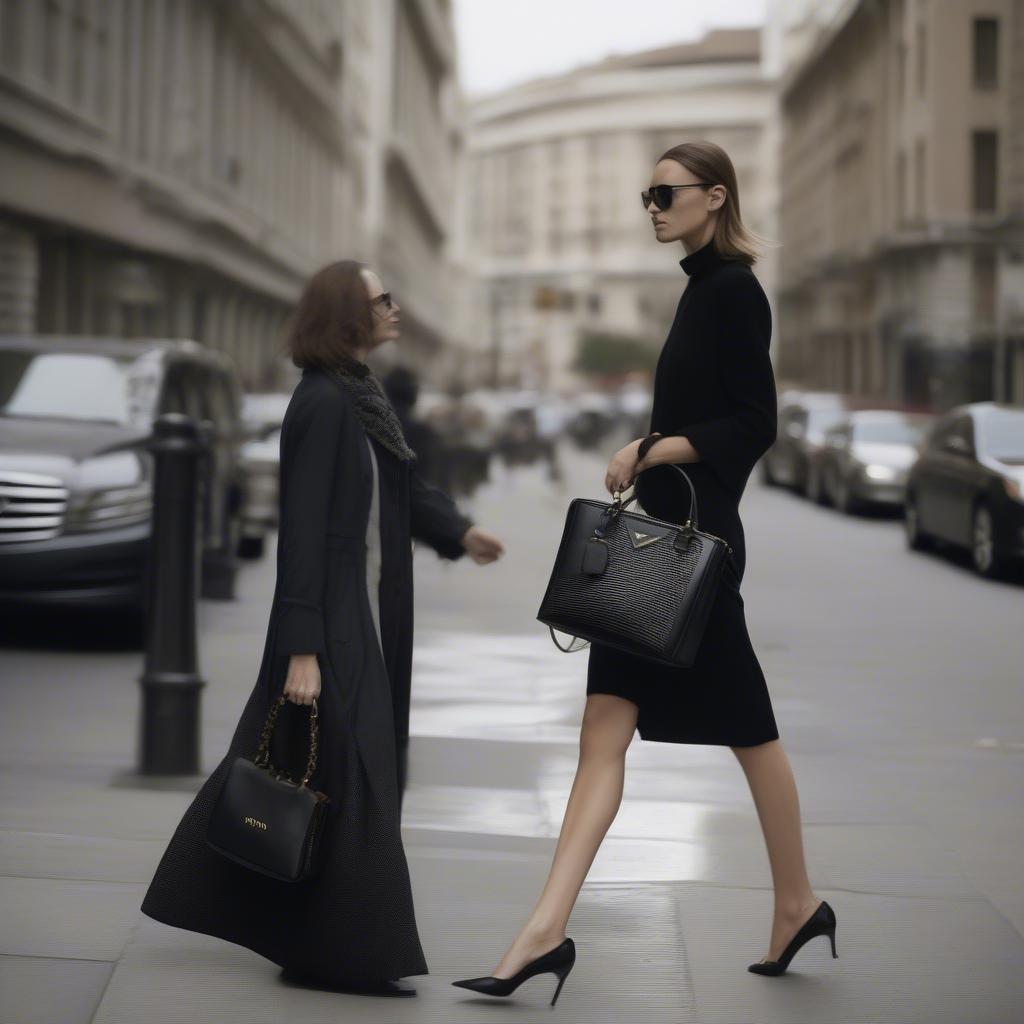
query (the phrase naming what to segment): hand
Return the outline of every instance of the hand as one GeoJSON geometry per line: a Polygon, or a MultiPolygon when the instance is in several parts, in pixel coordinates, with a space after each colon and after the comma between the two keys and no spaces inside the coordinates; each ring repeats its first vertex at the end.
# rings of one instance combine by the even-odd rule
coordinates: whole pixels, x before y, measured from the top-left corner
{"type": "Polygon", "coordinates": [[[616,452],[610,461],[606,472],[605,485],[609,493],[626,490],[632,483],[640,467],[637,457],[639,446],[644,439],[640,438],[633,441],[616,452]]]}
{"type": "Polygon", "coordinates": [[[471,526],[460,539],[464,548],[477,564],[486,564],[494,561],[502,555],[505,550],[499,538],[494,534],[477,526],[471,526]]]}
{"type": "Polygon", "coordinates": [[[319,697],[321,690],[321,675],[317,655],[313,654],[294,654],[290,656],[287,678],[284,687],[284,696],[297,704],[312,705],[313,699],[319,697]]]}

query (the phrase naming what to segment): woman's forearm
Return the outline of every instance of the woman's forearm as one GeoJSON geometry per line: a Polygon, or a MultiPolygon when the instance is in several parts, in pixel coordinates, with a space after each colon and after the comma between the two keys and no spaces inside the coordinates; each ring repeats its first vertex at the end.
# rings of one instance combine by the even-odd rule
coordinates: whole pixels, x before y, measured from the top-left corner
{"type": "Polygon", "coordinates": [[[700,455],[685,436],[672,435],[661,438],[652,445],[645,456],[638,464],[638,470],[644,470],[660,464],[667,464],[690,463],[700,461],[700,455]]]}

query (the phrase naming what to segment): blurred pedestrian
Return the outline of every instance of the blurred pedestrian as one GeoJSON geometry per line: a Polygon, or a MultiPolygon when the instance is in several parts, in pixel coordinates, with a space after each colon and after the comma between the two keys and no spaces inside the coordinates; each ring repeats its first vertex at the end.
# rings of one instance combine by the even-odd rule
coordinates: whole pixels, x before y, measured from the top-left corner
{"type": "Polygon", "coordinates": [[[554,483],[563,480],[563,474],[558,454],[558,442],[566,423],[566,417],[562,408],[553,400],[541,400],[537,406],[535,412],[538,442],[548,467],[548,479],[554,483]]]}
{"type": "Polygon", "coordinates": [[[741,222],[736,173],[726,152],[710,141],[676,145],[661,156],[642,200],[658,242],[681,242],[686,255],[680,262],[688,282],[657,364],[649,437],[632,441],[610,458],[604,484],[613,495],[634,484],[642,506],[653,517],[680,523],[688,518],[690,495],[684,481],[667,464],[685,463],[696,494],[700,528],[723,537],[733,548],[693,666],[678,667],[646,659],[594,642],[590,647],[586,704],[581,728],[579,762],[548,879],[531,913],[491,976],[461,980],[456,985],[493,995],[507,995],[534,973],[556,973],[561,985],[575,961],[575,947],[564,931],[584,879],[622,800],[625,754],[638,727],[642,739],[664,743],[729,745],[745,772],[762,826],[774,882],[774,912],[767,957],[747,967],[753,974],[782,974],[798,948],[811,937],[829,934],[834,950],[835,916],[830,906],[815,895],[806,873],[797,789],[779,735],[765,679],[747,633],[740,585],[745,563],[744,537],[738,507],[750,471],[777,436],[777,399],[769,349],[772,322],[769,303],[751,267],[756,257],[751,235],[741,222]]]}
{"type": "Polygon", "coordinates": [[[451,494],[451,463],[445,442],[440,433],[430,424],[416,415],[415,407],[419,394],[419,381],[415,372],[406,366],[396,366],[382,380],[385,391],[395,410],[407,442],[417,455],[417,470],[424,480],[439,487],[451,494]]]}
{"type": "Polygon", "coordinates": [[[448,560],[468,554],[481,565],[504,553],[500,540],[465,517],[445,493],[423,481],[394,411],[364,360],[372,349],[399,336],[399,306],[372,270],[348,259],[324,267],[309,280],[291,323],[287,344],[293,363],[303,370],[283,420],[277,576],[261,666],[227,753],[185,813],[164,854],[141,907],[144,913],[167,924],[213,935],[246,946],[285,968],[289,977],[382,994],[414,994],[394,979],[428,972],[416,926],[407,862],[400,835],[400,807],[411,671],[413,615],[412,538],[423,540],[448,560]],[[271,764],[302,769],[307,755],[308,719],[315,699],[320,724],[318,762],[308,785],[331,799],[322,865],[313,879],[285,884],[236,864],[206,846],[205,829],[220,784],[235,756],[253,756],[269,709],[282,695],[287,699],[272,737],[271,764]]]}

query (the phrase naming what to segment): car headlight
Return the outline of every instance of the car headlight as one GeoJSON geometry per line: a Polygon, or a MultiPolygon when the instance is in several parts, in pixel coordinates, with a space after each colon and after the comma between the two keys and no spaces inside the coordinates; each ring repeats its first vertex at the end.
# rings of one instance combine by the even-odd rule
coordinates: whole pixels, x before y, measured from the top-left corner
{"type": "Polygon", "coordinates": [[[1002,476],[1004,488],[1009,497],[1017,501],[1024,502],[1024,492],[1020,483],[1014,478],[1002,476]]]}
{"type": "Polygon", "coordinates": [[[152,484],[148,479],[128,487],[98,489],[74,493],[69,500],[65,522],[65,529],[68,533],[120,528],[147,522],[152,514],[152,484]]]}
{"type": "Polygon", "coordinates": [[[897,473],[893,467],[877,464],[870,464],[864,467],[864,474],[867,478],[878,481],[892,481],[896,479],[897,473]]]}

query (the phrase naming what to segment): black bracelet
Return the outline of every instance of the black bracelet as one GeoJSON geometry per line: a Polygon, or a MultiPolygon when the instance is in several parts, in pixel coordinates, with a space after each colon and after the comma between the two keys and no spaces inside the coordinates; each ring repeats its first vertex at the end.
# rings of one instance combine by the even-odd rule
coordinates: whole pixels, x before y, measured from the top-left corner
{"type": "Polygon", "coordinates": [[[645,457],[651,448],[658,440],[662,439],[664,435],[656,432],[648,435],[642,441],[638,448],[637,459],[639,461],[645,457]]]}

